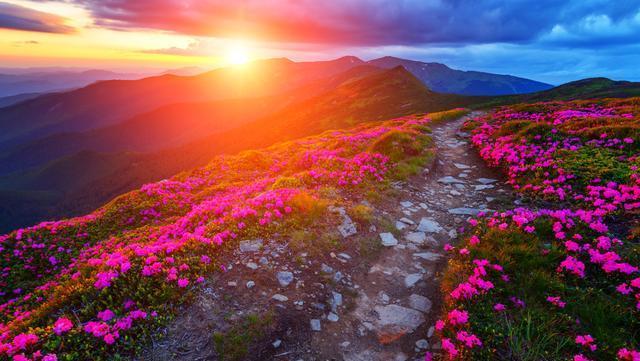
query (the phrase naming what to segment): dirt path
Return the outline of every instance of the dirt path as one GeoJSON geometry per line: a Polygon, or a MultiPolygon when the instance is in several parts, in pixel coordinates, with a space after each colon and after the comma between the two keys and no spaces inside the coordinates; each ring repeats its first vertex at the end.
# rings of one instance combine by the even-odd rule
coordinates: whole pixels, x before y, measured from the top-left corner
{"type": "Polygon", "coordinates": [[[399,187],[401,194],[398,204],[388,206],[389,216],[395,219],[400,236],[389,238],[388,244],[394,244],[396,240],[398,245],[386,247],[368,271],[355,277],[353,281],[358,290],[354,309],[340,316],[339,322],[328,324],[326,329],[312,336],[311,347],[319,352],[317,359],[357,361],[423,360],[425,351],[429,350],[437,352],[441,346],[434,336],[433,328],[441,300],[439,292],[439,275],[446,261],[443,249],[445,243],[453,241],[469,216],[483,210],[503,208],[513,203],[513,196],[510,188],[503,184],[499,175],[487,168],[468,142],[468,135],[458,131],[467,116],[457,120],[437,125],[432,129],[438,156],[435,168],[425,177],[421,177],[399,187]]]}
{"type": "Polygon", "coordinates": [[[435,167],[423,175],[395,185],[399,197],[375,211],[393,222],[393,232],[386,232],[373,226],[369,230],[351,229],[348,221],[342,231],[355,234],[345,237],[343,242],[352,248],[341,253],[330,252],[325,258],[291,251],[287,239],[244,241],[229,259],[235,260],[228,271],[207,281],[205,290],[154,343],[143,359],[150,360],[218,360],[221,339],[228,340],[248,338],[250,343],[225,345],[226,359],[271,360],[335,360],[358,361],[423,360],[425,351],[438,351],[440,346],[433,329],[441,299],[439,291],[440,273],[446,262],[443,245],[454,240],[468,217],[482,210],[510,208],[514,199],[511,189],[502,183],[498,175],[486,167],[469,144],[468,135],[458,131],[467,116],[456,120],[434,125],[433,136],[437,150],[435,167]],[[362,246],[367,239],[379,249],[372,258],[357,257],[355,249],[362,246]],[[230,354],[230,349],[244,347],[249,353],[230,354]],[[273,320],[260,324],[268,312],[273,315],[273,320]],[[257,322],[261,332],[248,332],[257,322]],[[238,329],[229,329],[230,324],[243,325],[238,329]],[[251,322],[247,323],[247,315],[254,315],[251,322]],[[217,332],[221,338],[211,337],[217,332]]]}

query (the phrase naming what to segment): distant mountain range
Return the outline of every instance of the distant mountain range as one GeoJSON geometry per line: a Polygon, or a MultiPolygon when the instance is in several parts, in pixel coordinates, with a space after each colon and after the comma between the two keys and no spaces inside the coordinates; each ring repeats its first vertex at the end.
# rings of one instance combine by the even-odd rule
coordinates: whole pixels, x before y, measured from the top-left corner
{"type": "Polygon", "coordinates": [[[535,93],[509,96],[494,98],[487,102],[484,106],[490,106],[526,102],[536,102],[556,100],[570,100],[596,98],[614,98],[635,97],[640,96],[640,82],[620,81],[616,81],[606,78],[601,77],[597,78],[588,78],[563,84],[548,90],[535,93]]]}
{"type": "Polygon", "coordinates": [[[477,95],[492,96],[531,93],[551,89],[552,85],[509,75],[502,75],[473,71],[464,71],[452,69],[441,63],[429,63],[403,59],[388,56],[366,62],[372,65],[383,68],[392,68],[398,66],[402,66],[423,82],[427,87],[436,92],[466,95],[477,95]]]}
{"type": "Polygon", "coordinates": [[[33,93],[47,93],[47,92],[68,90],[85,86],[94,82],[103,80],[124,79],[138,79],[144,76],[140,74],[126,73],[118,73],[109,71],[101,70],[71,71],[73,70],[52,70],[46,71],[38,70],[34,70],[30,72],[10,73],[7,68],[4,73],[0,68],[0,97],[5,97],[33,93]]]}
{"type": "MultiPolygon", "coordinates": [[[[444,110],[461,106],[474,106],[540,99],[628,94],[639,91],[638,83],[616,82],[605,79],[593,79],[568,84],[551,89],[549,85],[511,76],[453,70],[441,64],[420,62],[388,57],[365,62],[355,57],[345,57],[329,61],[295,62],[285,59],[260,60],[245,67],[224,68],[189,76],[166,74],[135,80],[115,80],[101,81],[73,90],[48,94],[34,94],[11,105],[0,107],[0,232],[46,219],[72,215],[93,210],[116,196],[148,182],[156,181],[205,163],[214,155],[264,147],[282,141],[398,116],[444,110]],[[543,88],[540,92],[495,97],[489,94],[522,93],[543,88]]],[[[198,70],[189,68],[181,70],[189,74],[198,70]]]]}

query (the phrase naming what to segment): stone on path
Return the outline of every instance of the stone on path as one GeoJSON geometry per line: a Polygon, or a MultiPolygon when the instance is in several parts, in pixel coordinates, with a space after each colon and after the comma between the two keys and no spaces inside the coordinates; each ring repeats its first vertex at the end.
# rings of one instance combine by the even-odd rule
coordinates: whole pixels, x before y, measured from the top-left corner
{"type": "Polygon", "coordinates": [[[413,203],[409,201],[404,201],[400,202],[400,205],[405,208],[409,208],[413,206],[413,203]]]}
{"type": "Polygon", "coordinates": [[[423,276],[422,275],[421,273],[413,273],[415,274],[410,274],[405,277],[404,282],[406,287],[409,288],[414,286],[417,282],[421,280],[423,276]]]}
{"type": "Polygon", "coordinates": [[[489,184],[494,183],[499,181],[497,179],[485,178],[478,178],[477,181],[482,184],[489,184]]]}
{"type": "Polygon", "coordinates": [[[319,319],[311,319],[310,322],[310,324],[312,331],[316,331],[317,332],[321,331],[321,323],[319,319]]]}
{"type": "Polygon", "coordinates": [[[327,319],[332,322],[337,322],[339,320],[339,316],[336,314],[332,312],[331,312],[327,315],[327,319]]]}
{"type": "Polygon", "coordinates": [[[424,232],[409,232],[405,237],[405,239],[409,242],[420,245],[424,244],[424,243],[426,239],[426,233],[424,232]]]}
{"type": "Polygon", "coordinates": [[[389,343],[394,341],[406,334],[415,331],[425,320],[423,313],[412,309],[393,304],[382,306],[375,306],[374,309],[378,316],[374,323],[374,328],[377,332],[379,340],[383,343],[389,343]]]}
{"type": "Polygon", "coordinates": [[[239,245],[240,252],[256,252],[260,250],[263,244],[263,240],[261,239],[257,239],[253,240],[249,240],[241,241],[239,245]]]}
{"type": "Polygon", "coordinates": [[[438,182],[446,184],[450,184],[459,183],[461,184],[466,182],[451,176],[446,176],[439,179],[438,178],[438,182]]]}
{"type": "Polygon", "coordinates": [[[356,225],[347,214],[344,207],[332,207],[329,209],[333,212],[338,213],[342,216],[343,220],[341,224],[337,227],[340,234],[345,238],[346,238],[357,233],[356,225]]]}
{"type": "Polygon", "coordinates": [[[419,253],[414,253],[413,256],[414,257],[420,258],[429,261],[435,261],[439,260],[442,256],[442,255],[436,253],[430,252],[423,252],[419,253]]]}
{"type": "Polygon", "coordinates": [[[495,187],[492,185],[475,185],[474,188],[477,191],[485,190],[487,189],[491,189],[495,187]]]}
{"type": "Polygon", "coordinates": [[[398,245],[398,241],[394,236],[392,233],[387,232],[385,233],[380,233],[380,236],[382,243],[383,246],[389,247],[398,245]]]}
{"type": "Polygon", "coordinates": [[[442,231],[443,229],[438,222],[430,218],[423,217],[420,222],[418,226],[417,231],[431,233],[437,233],[442,231]]]}
{"type": "Polygon", "coordinates": [[[285,296],[280,294],[276,294],[272,296],[272,300],[273,299],[280,302],[284,302],[288,301],[288,297],[285,296]]]}
{"type": "Polygon", "coordinates": [[[277,272],[276,276],[279,283],[282,287],[285,287],[289,285],[293,280],[293,273],[286,271],[280,271],[282,272],[277,272]]]}
{"type": "Polygon", "coordinates": [[[427,297],[420,295],[416,294],[412,294],[409,298],[409,306],[414,309],[422,312],[427,313],[431,310],[432,304],[432,303],[427,297]]]}
{"type": "Polygon", "coordinates": [[[425,339],[421,339],[417,341],[416,342],[415,344],[417,348],[421,349],[425,349],[429,348],[429,344],[427,340],[425,339]]]}
{"type": "Polygon", "coordinates": [[[464,169],[468,169],[471,167],[465,164],[457,163],[453,163],[455,167],[462,170],[464,169]]]}
{"type": "Polygon", "coordinates": [[[474,216],[478,214],[481,210],[476,208],[462,207],[458,208],[453,208],[448,210],[449,214],[462,215],[470,215],[474,216]]]}

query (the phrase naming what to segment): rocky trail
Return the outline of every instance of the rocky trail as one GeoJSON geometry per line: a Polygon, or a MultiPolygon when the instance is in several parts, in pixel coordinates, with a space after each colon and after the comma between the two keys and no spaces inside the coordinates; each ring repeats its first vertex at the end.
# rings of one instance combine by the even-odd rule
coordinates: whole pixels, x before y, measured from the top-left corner
{"type": "Polygon", "coordinates": [[[467,116],[456,120],[435,124],[432,135],[437,149],[437,158],[432,168],[406,182],[394,184],[398,197],[375,211],[392,222],[391,230],[373,226],[366,230],[358,229],[341,207],[332,210],[345,221],[339,228],[345,242],[352,242],[352,251],[329,252],[325,258],[292,251],[287,240],[244,240],[231,256],[234,261],[226,271],[207,280],[205,290],[154,342],[142,359],[149,360],[199,360],[238,359],[261,360],[337,360],[356,361],[423,360],[426,351],[438,352],[441,347],[433,330],[441,300],[439,284],[441,271],[447,261],[443,245],[454,240],[468,218],[482,211],[509,208],[516,202],[512,191],[497,173],[488,168],[473,150],[467,135],[459,130],[467,116]],[[371,249],[371,255],[363,257],[363,247],[371,249]]]}

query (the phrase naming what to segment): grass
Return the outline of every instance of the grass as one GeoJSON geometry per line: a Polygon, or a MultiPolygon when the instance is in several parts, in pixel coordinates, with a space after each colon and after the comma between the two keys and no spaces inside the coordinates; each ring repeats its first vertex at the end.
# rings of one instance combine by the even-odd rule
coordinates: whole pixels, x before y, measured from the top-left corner
{"type": "Polygon", "coordinates": [[[226,332],[217,332],[212,335],[215,350],[218,356],[221,361],[235,361],[244,360],[249,353],[251,345],[266,335],[268,330],[272,326],[273,320],[273,316],[270,312],[263,315],[251,314],[245,317],[243,320],[226,332]]]}

